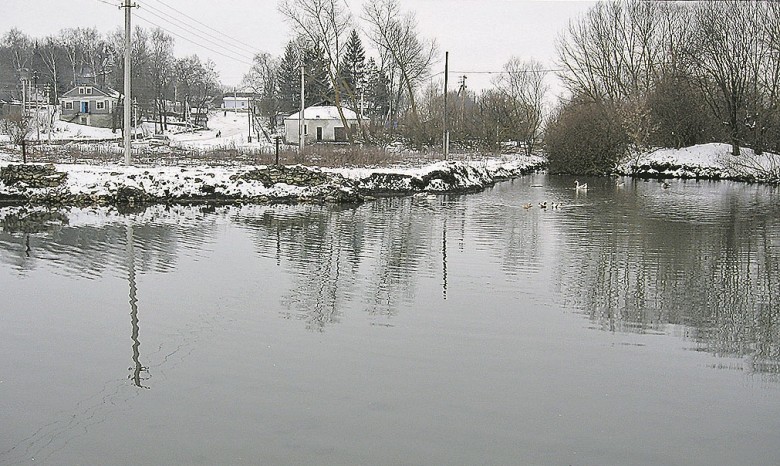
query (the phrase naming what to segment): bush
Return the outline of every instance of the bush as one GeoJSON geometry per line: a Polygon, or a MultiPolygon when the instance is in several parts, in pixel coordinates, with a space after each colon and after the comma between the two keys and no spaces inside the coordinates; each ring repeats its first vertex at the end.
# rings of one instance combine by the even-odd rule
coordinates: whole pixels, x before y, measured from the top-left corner
{"type": "Polygon", "coordinates": [[[562,106],[551,119],[547,127],[545,141],[549,162],[549,170],[553,173],[578,174],[604,174],[611,171],[625,154],[628,146],[628,138],[615,111],[596,103],[576,99],[562,106]]]}

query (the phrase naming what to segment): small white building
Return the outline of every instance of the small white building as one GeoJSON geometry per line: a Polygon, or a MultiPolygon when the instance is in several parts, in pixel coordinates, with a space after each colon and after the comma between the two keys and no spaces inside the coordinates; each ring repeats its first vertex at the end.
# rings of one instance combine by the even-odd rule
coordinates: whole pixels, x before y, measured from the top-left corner
{"type": "MultiPolygon", "coordinates": [[[[347,133],[336,106],[312,106],[304,109],[304,143],[325,142],[348,142],[347,133]]],[[[299,144],[299,131],[300,111],[285,118],[284,123],[285,141],[290,144],[299,144]]],[[[343,113],[349,127],[356,131],[358,124],[357,113],[342,106],[343,113]]]]}
{"type": "Polygon", "coordinates": [[[246,111],[250,108],[251,102],[253,98],[253,94],[249,93],[231,93],[229,94],[225,94],[222,99],[222,110],[242,111],[246,111]]]}

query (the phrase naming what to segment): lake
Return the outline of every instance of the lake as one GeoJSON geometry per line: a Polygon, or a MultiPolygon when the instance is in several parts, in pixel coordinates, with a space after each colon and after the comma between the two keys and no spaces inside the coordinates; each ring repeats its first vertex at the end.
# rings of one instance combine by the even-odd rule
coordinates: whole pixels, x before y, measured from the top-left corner
{"type": "Polygon", "coordinates": [[[98,208],[40,212],[0,209],[0,413],[0,464],[590,464],[778,464],[780,450],[780,188],[729,182],[671,181],[668,189],[655,181],[588,179],[588,192],[574,191],[574,179],[538,174],[505,182],[478,194],[387,198],[357,206],[156,206],[130,213],[98,208]]]}

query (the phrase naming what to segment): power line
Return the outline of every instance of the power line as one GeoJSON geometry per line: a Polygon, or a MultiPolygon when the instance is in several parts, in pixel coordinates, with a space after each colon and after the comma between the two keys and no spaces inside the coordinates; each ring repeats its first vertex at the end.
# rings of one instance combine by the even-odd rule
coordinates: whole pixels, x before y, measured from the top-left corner
{"type": "MultiPolygon", "coordinates": [[[[245,45],[243,41],[236,39],[204,23],[169,5],[161,0],[154,0],[181,15],[195,22],[200,25],[217,33],[233,41],[243,47],[245,45]]],[[[252,50],[253,54],[259,52],[256,50],[252,50]]]]}
{"type": "Polygon", "coordinates": [[[242,59],[227,55],[226,54],[213,49],[187,38],[160,25],[140,15],[136,14],[135,13],[135,17],[153,26],[155,26],[176,37],[191,43],[204,49],[229,59],[251,66],[253,65],[253,63],[242,59]]]}
{"type": "Polygon", "coordinates": [[[222,48],[232,53],[240,56],[246,53],[250,53],[252,57],[258,52],[248,48],[236,46],[225,41],[205,31],[196,31],[198,28],[181,19],[174,17],[167,13],[158,9],[147,3],[143,4],[150,14],[176,27],[186,30],[191,34],[198,37],[203,40],[222,48]],[[180,22],[183,26],[176,24],[171,21],[180,22]],[[159,14],[155,13],[156,10],[159,14]]]}

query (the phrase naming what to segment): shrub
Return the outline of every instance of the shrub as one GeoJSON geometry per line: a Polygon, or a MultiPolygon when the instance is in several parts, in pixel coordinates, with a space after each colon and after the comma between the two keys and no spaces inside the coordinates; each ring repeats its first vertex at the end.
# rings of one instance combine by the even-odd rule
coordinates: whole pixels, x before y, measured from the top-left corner
{"type": "Polygon", "coordinates": [[[561,107],[552,117],[547,127],[545,141],[549,162],[549,170],[553,173],[580,174],[604,174],[610,172],[625,154],[628,144],[628,138],[616,112],[601,104],[575,99],[561,107]]]}

